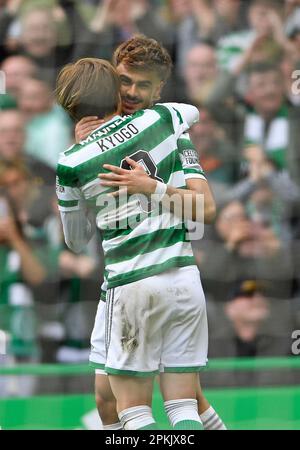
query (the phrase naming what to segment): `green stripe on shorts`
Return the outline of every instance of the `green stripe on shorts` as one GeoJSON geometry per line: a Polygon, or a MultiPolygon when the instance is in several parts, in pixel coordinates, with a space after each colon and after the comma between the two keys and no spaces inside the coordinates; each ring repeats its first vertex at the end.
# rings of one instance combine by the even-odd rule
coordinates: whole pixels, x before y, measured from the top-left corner
{"type": "Polygon", "coordinates": [[[201,366],[182,367],[164,367],[162,374],[163,373],[192,373],[202,371],[206,366],[207,365],[203,365],[201,366]]]}
{"type": "Polygon", "coordinates": [[[159,374],[159,370],[147,372],[137,371],[126,370],[122,370],[111,368],[106,366],[105,369],[106,372],[111,375],[121,375],[135,377],[152,377],[159,374]]]}
{"type": "Polygon", "coordinates": [[[89,364],[89,366],[95,369],[98,369],[105,370],[105,364],[96,363],[92,361],[90,361],[89,364]]]}

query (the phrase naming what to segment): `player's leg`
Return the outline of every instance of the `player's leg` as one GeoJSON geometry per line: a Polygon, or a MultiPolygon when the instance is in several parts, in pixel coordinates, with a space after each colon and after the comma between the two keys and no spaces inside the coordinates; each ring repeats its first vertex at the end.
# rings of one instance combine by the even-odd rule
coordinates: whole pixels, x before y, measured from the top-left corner
{"type": "Polygon", "coordinates": [[[210,405],[208,401],[203,394],[202,389],[200,383],[200,379],[198,376],[198,381],[196,389],[196,397],[198,404],[198,410],[199,416],[207,410],[210,406],[210,405]]]}
{"type": "Polygon", "coordinates": [[[201,421],[200,421],[198,413],[198,408],[196,396],[197,382],[198,373],[163,373],[161,376],[161,389],[164,400],[165,409],[169,419],[170,423],[174,429],[187,430],[198,430],[202,429],[201,421]]]}
{"type": "MultiPolygon", "coordinates": [[[[198,381],[196,384],[196,398],[198,405],[198,414],[203,425],[204,430],[226,430],[226,427],[222,420],[214,409],[210,404],[204,395],[200,384],[200,380],[197,375],[198,381]]],[[[178,390],[176,383],[176,379],[174,380],[171,374],[165,374],[163,377],[161,373],[159,383],[162,394],[164,385],[171,388],[171,391],[166,389],[164,394],[166,398],[173,397],[177,394],[178,390]],[[165,377],[165,381],[163,384],[161,379],[165,377]]],[[[189,395],[186,392],[185,395],[189,395]]],[[[191,384],[188,385],[191,386],[191,384]]]]}
{"type": "Polygon", "coordinates": [[[100,300],[96,315],[94,327],[91,338],[91,344],[90,363],[95,369],[95,396],[98,412],[103,425],[104,429],[113,430],[121,429],[121,425],[119,421],[116,409],[116,401],[113,395],[109,382],[108,377],[104,369],[106,360],[105,337],[105,313],[106,305],[105,301],[100,300]]]}
{"type": "Polygon", "coordinates": [[[107,374],[101,374],[96,371],[95,384],[95,396],[97,408],[100,417],[103,425],[104,429],[111,430],[122,429],[121,424],[120,424],[116,407],[116,400],[113,394],[109,381],[107,374]]]}
{"type": "Polygon", "coordinates": [[[210,404],[204,395],[201,388],[200,379],[199,377],[197,385],[196,396],[198,404],[198,413],[201,421],[205,430],[226,430],[226,427],[222,420],[214,409],[210,404]]]}
{"type": "Polygon", "coordinates": [[[117,409],[122,426],[126,429],[130,430],[147,428],[152,429],[156,428],[151,409],[151,405],[154,376],[158,373],[162,342],[162,323],[164,319],[164,306],[155,290],[160,282],[152,277],[109,290],[107,296],[106,323],[106,338],[107,356],[105,369],[108,374],[113,392],[117,400],[117,409]]]}
{"type": "Polygon", "coordinates": [[[110,375],[109,380],[114,394],[117,399],[117,409],[120,421],[124,430],[129,430],[157,429],[152,413],[152,401],[153,381],[153,377],[132,377],[124,375],[110,375]]]}
{"type": "MultiPolygon", "coordinates": [[[[180,269],[177,277],[179,285],[177,292],[181,292],[181,296],[177,296],[177,317],[165,338],[163,354],[163,365],[166,372],[180,373],[186,370],[199,370],[206,365],[207,359],[208,336],[206,310],[205,299],[200,279],[199,273],[196,267],[188,267],[180,269]]],[[[195,393],[198,405],[198,414],[205,430],[215,429],[222,430],[226,429],[222,421],[204,396],[201,388],[199,375],[197,373],[196,380],[195,393]]],[[[174,381],[170,382],[165,373],[164,395],[173,396],[176,394],[176,376],[174,381]]],[[[178,385],[177,393],[181,392],[178,385]]]]}
{"type": "Polygon", "coordinates": [[[207,364],[208,333],[205,300],[198,270],[194,265],[175,270],[172,274],[170,285],[165,295],[170,296],[169,302],[173,304],[173,316],[169,323],[164,335],[162,357],[162,364],[164,372],[161,376],[161,387],[165,403],[165,408],[172,426],[177,429],[202,429],[201,422],[199,416],[196,395],[199,383],[198,376],[199,371],[207,364]]]}

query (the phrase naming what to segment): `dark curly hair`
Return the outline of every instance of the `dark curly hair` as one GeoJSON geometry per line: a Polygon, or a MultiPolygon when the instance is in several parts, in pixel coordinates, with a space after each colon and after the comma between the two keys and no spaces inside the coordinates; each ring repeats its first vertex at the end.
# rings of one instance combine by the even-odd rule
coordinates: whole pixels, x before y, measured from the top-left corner
{"type": "Polygon", "coordinates": [[[171,72],[172,64],[170,55],[164,47],[154,39],[146,37],[142,35],[137,35],[121,44],[115,51],[113,57],[113,62],[116,67],[121,63],[131,69],[141,71],[155,71],[163,82],[166,82],[171,72]]]}

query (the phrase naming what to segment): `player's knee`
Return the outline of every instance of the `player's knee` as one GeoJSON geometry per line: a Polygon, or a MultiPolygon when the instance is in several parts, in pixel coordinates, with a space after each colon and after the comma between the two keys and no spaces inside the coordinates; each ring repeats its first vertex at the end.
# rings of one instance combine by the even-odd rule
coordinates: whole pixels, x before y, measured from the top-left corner
{"type": "Polygon", "coordinates": [[[108,398],[102,395],[98,392],[96,392],[95,398],[98,412],[101,419],[104,424],[108,424],[118,422],[118,416],[116,406],[116,401],[113,396],[108,398]]]}
{"type": "Polygon", "coordinates": [[[107,427],[106,429],[119,429],[118,427],[119,421],[116,404],[116,401],[110,386],[107,376],[103,376],[98,374],[95,381],[95,399],[98,412],[103,425],[107,427]]]}
{"type": "Polygon", "coordinates": [[[96,392],[95,396],[97,408],[99,409],[103,409],[116,407],[116,401],[114,397],[110,397],[104,396],[100,393],[98,392],[96,392]]]}

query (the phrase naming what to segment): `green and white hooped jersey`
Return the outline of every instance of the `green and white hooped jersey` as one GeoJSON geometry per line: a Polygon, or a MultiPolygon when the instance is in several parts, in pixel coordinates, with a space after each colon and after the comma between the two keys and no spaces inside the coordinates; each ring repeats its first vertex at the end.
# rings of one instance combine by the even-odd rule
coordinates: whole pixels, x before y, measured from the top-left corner
{"type": "Polygon", "coordinates": [[[60,212],[76,211],[87,207],[94,211],[96,223],[102,232],[102,242],[105,258],[105,268],[108,288],[130,283],[162,272],[173,267],[180,267],[195,264],[191,244],[186,238],[186,229],[181,219],[158,205],[150,212],[145,210],[139,195],[132,196],[124,202],[120,199],[117,205],[109,203],[107,194],[112,191],[101,185],[97,174],[107,172],[102,165],[107,163],[128,169],[125,157],[129,156],[139,162],[151,176],[176,188],[185,188],[187,178],[205,178],[197,158],[197,152],[191,145],[188,136],[181,136],[190,127],[178,111],[168,104],[157,104],[151,109],[138,111],[135,115],[122,117],[117,116],[92,133],[87,139],[72,147],[61,155],[57,170],[57,193],[60,212]]]}

